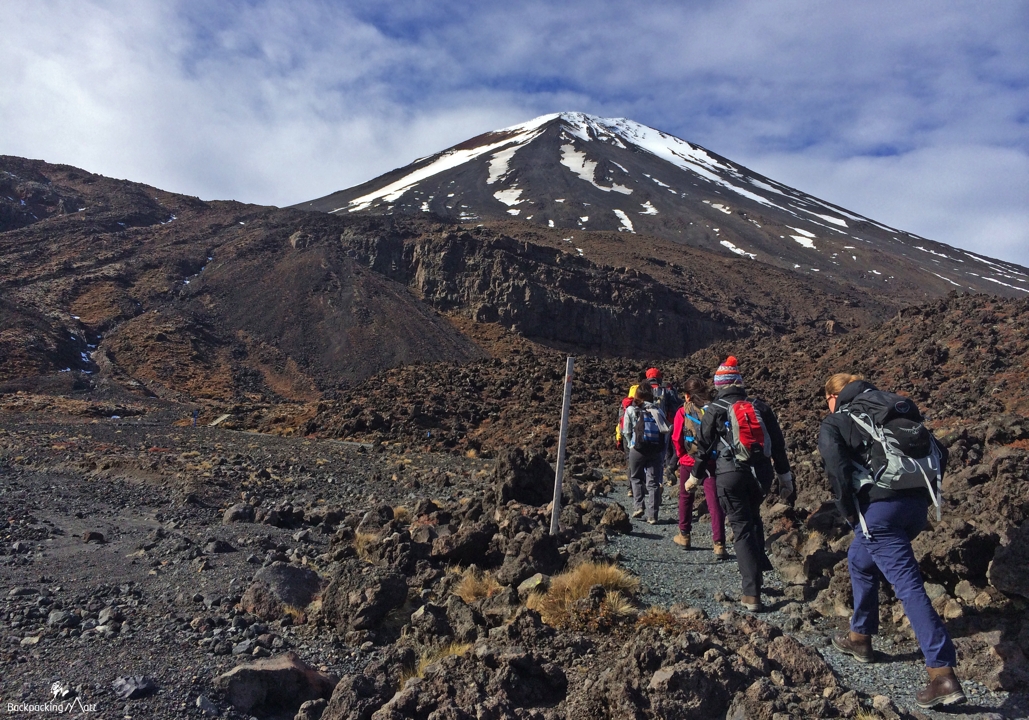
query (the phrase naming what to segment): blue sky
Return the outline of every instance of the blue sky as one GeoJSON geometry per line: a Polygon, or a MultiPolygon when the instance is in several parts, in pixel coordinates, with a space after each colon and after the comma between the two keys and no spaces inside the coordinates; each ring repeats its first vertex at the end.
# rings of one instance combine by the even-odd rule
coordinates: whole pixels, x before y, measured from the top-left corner
{"type": "Polygon", "coordinates": [[[782,182],[892,226],[967,249],[1029,266],[1029,2],[1022,0],[979,2],[782,0],[665,2],[459,2],[414,0],[332,2],[319,0],[180,2],[36,0],[5,5],[0,56],[0,152],[63,163],[204,198],[287,205],[343,189],[488,130],[565,110],[636,120],[700,145],[782,182]]]}

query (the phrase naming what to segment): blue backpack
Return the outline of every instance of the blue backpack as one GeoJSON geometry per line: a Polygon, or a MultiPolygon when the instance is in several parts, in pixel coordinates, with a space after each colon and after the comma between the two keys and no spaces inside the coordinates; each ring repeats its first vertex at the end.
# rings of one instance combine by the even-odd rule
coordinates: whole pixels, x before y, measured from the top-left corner
{"type": "Polygon", "coordinates": [[[639,414],[634,427],[633,448],[643,454],[653,454],[665,449],[665,438],[664,433],[668,433],[668,427],[659,408],[651,404],[649,404],[643,408],[638,410],[639,414]]]}

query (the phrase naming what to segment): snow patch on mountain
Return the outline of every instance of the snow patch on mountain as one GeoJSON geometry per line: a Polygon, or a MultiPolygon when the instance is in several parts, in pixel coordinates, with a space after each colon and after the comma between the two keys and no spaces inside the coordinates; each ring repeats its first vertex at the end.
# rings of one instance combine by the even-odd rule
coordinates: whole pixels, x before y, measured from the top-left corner
{"type": "Polygon", "coordinates": [[[747,252],[736,246],[728,240],[721,240],[720,244],[736,254],[754,259],[756,259],[756,254],[754,253],[747,252]]]}
{"type": "Polygon", "coordinates": [[[619,209],[614,209],[613,212],[619,219],[622,226],[619,230],[625,230],[631,233],[635,233],[634,227],[631,220],[625,212],[619,209]]]}
{"type": "Polygon", "coordinates": [[[350,201],[347,205],[330,211],[334,213],[344,210],[354,212],[368,208],[376,200],[394,202],[420,181],[510,145],[523,145],[535,138],[555,115],[549,115],[537,118],[526,123],[493,133],[499,139],[477,147],[459,150],[451,149],[431,158],[428,164],[391,183],[368,194],[350,201]]]}
{"type": "Polygon", "coordinates": [[[514,206],[525,201],[520,199],[520,197],[522,190],[516,187],[511,187],[494,193],[494,197],[499,201],[509,206],[514,206]]]}
{"type": "Polygon", "coordinates": [[[597,163],[587,158],[585,153],[578,150],[570,144],[563,144],[561,148],[561,164],[568,168],[581,179],[590,183],[599,189],[608,192],[614,191],[628,195],[632,193],[632,189],[616,184],[609,187],[604,187],[596,182],[595,175],[597,163]]]}

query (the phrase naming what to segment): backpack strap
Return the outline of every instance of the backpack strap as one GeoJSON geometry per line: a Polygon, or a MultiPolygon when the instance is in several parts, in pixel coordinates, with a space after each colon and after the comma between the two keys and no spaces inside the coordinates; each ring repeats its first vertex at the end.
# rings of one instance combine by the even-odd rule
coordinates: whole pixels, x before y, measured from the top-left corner
{"type": "Polygon", "coordinates": [[[647,409],[656,422],[661,433],[667,433],[671,430],[658,408],[651,407],[647,409]]]}

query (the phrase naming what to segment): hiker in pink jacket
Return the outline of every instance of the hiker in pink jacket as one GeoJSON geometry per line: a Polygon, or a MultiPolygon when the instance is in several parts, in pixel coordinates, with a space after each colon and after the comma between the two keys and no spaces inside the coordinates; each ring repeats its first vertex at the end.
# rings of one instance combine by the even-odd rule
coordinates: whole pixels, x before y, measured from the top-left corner
{"type": "MultiPolygon", "coordinates": [[[[691,534],[694,499],[694,490],[686,490],[684,486],[695,464],[691,454],[695,449],[695,438],[699,430],[704,407],[712,394],[706,382],[696,375],[687,380],[683,388],[684,405],[678,409],[674,417],[672,433],[672,443],[678,459],[679,483],[679,532],[672,540],[687,549],[691,547],[691,534]]],[[[725,543],[724,514],[718,501],[714,475],[702,471],[696,475],[704,475],[703,488],[711,521],[713,540],[713,553],[718,560],[726,558],[725,543]]]]}

